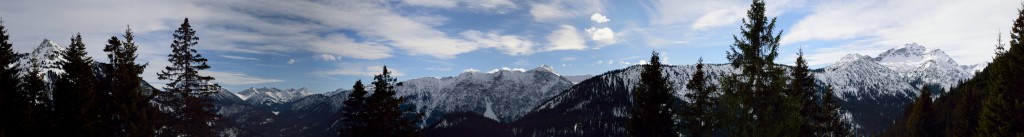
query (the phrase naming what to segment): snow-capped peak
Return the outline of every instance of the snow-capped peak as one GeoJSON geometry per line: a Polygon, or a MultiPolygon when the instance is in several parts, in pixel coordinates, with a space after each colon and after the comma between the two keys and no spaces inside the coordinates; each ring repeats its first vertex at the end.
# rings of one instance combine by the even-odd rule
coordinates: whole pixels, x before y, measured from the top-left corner
{"type": "Polygon", "coordinates": [[[871,57],[869,56],[857,54],[848,54],[840,59],[837,63],[837,64],[839,63],[850,62],[857,61],[861,60],[868,59],[871,57]]]}
{"type": "Polygon", "coordinates": [[[554,73],[558,74],[557,73],[552,66],[550,66],[545,64],[537,68],[532,69],[531,71],[541,71],[554,73]]]}
{"type": "Polygon", "coordinates": [[[252,87],[250,88],[236,93],[237,96],[243,100],[255,104],[266,104],[283,103],[298,99],[307,96],[314,94],[306,88],[281,90],[277,88],[266,88],[268,87],[258,88],[252,87]]]}

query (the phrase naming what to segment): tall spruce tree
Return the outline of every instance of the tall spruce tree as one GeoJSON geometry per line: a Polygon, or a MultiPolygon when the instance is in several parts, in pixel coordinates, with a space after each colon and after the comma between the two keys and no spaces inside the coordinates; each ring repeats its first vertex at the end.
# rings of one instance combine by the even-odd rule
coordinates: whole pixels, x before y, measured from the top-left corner
{"type": "Polygon", "coordinates": [[[673,116],[677,114],[677,109],[673,108],[675,101],[673,94],[672,86],[662,72],[662,66],[658,52],[653,52],[649,63],[642,66],[642,70],[640,75],[640,79],[631,94],[632,100],[632,106],[630,107],[627,128],[629,135],[640,137],[655,137],[678,136],[677,126],[674,121],[673,116]]]}
{"type": "Polygon", "coordinates": [[[113,126],[116,132],[111,132],[116,136],[154,136],[157,129],[156,117],[161,112],[150,104],[150,96],[145,93],[142,89],[141,77],[139,75],[143,72],[145,65],[135,63],[137,47],[134,42],[134,36],[129,26],[125,31],[123,42],[116,37],[111,37],[104,49],[109,59],[110,67],[107,72],[108,79],[110,79],[109,91],[112,98],[107,106],[111,108],[114,118],[113,126]]]}
{"type": "Polygon", "coordinates": [[[80,34],[77,34],[71,38],[71,43],[67,50],[60,54],[67,60],[57,63],[66,72],[60,75],[55,85],[54,96],[55,111],[58,115],[58,129],[66,129],[66,131],[62,131],[60,136],[95,136],[109,131],[103,131],[102,127],[98,127],[102,121],[97,108],[96,97],[100,95],[96,91],[95,85],[96,81],[93,69],[93,60],[87,54],[80,34]]]}
{"type": "Polygon", "coordinates": [[[909,113],[906,126],[907,126],[907,132],[908,136],[913,137],[921,137],[934,136],[930,133],[934,132],[929,130],[932,125],[931,121],[933,111],[931,111],[932,104],[931,91],[926,87],[928,86],[923,86],[917,98],[912,105],[911,109],[908,113],[909,113]]]}
{"type": "Polygon", "coordinates": [[[700,58],[695,68],[695,71],[686,85],[686,87],[691,93],[684,95],[690,102],[686,104],[686,108],[682,110],[682,116],[685,123],[684,127],[688,133],[689,136],[706,137],[713,136],[716,131],[718,120],[715,108],[717,105],[717,95],[715,87],[708,82],[708,77],[704,69],[705,65],[702,58],[700,58]]]}
{"type": "Polygon", "coordinates": [[[10,133],[18,132],[17,128],[20,124],[18,115],[22,110],[19,106],[24,100],[21,94],[18,93],[18,86],[21,79],[18,74],[21,70],[18,61],[22,55],[13,51],[13,45],[10,41],[6,29],[3,25],[3,21],[0,19],[0,89],[7,89],[0,92],[0,110],[4,110],[0,114],[0,136],[6,136],[10,133]]]}
{"type": "Polygon", "coordinates": [[[215,120],[220,117],[213,112],[213,103],[206,96],[217,92],[221,87],[217,84],[210,84],[214,77],[200,75],[197,71],[211,68],[206,64],[207,60],[195,48],[198,44],[198,37],[186,18],[180,26],[174,33],[174,40],[171,46],[172,50],[168,60],[171,64],[158,74],[158,79],[171,81],[166,85],[164,93],[167,97],[162,97],[161,101],[170,104],[175,104],[173,109],[177,110],[175,114],[170,114],[168,122],[172,131],[190,136],[213,136],[215,129],[215,120]]]}
{"type": "Polygon", "coordinates": [[[850,136],[851,131],[848,127],[849,124],[844,121],[841,116],[840,111],[840,105],[835,96],[834,90],[831,85],[827,85],[824,91],[821,96],[822,100],[822,104],[819,115],[820,114],[824,115],[814,123],[822,124],[815,127],[822,127],[817,131],[814,136],[823,137],[843,137],[850,136]]]}
{"type": "Polygon", "coordinates": [[[21,88],[21,92],[28,103],[28,109],[23,109],[22,116],[20,117],[22,121],[20,125],[23,129],[17,134],[29,136],[52,136],[49,130],[52,129],[51,124],[53,121],[52,114],[50,110],[51,106],[49,96],[46,90],[46,84],[41,76],[39,75],[41,71],[39,66],[34,59],[30,59],[31,64],[23,77],[23,81],[20,86],[21,88]]]}
{"type": "Polygon", "coordinates": [[[349,93],[347,99],[342,103],[345,105],[341,110],[342,124],[338,130],[339,136],[344,137],[353,137],[366,136],[371,134],[367,128],[368,121],[366,121],[367,115],[368,113],[366,107],[366,94],[368,93],[365,89],[361,81],[362,80],[357,80],[353,88],[352,92],[349,93]]]}
{"type": "Polygon", "coordinates": [[[368,123],[366,128],[371,131],[367,131],[368,136],[380,136],[399,137],[422,136],[420,130],[416,125],[423,115],[418,113],[411,107],[402,107],[406,99],[403,97],[396,97],[396,92],[395,88],[397,79],[391,76],[392,72],[388,71],[385,65],[382,73],[374,76],[374,82],[371,83],[374,87],[374,92],[368,97],[366,102],[367,116],[368,123]]]}
{"type": "Polygon", "coordinates": [[[1017,78],[1024,75],[1024,9],[1018,9],[1018,17],[1014,20],[1010,35],[1010,48],[1004,52],[998,52],[992,63],[986,69],[992,78],[988,83],[980,117],[978,122],[978,126],[975,136],[1024,136],[1024,115],[1020,115],[1024,112],[1024,79],[1017,78]]]}
{"type": "Polygon", "coordinates": [[[820,132],[826,130],[821,127],[820,121],[815,120],[815,117],[823,116],[823,114],[819,114],[821,107],[818,106],[816,95],[818,90],[815,85],[815,79],[813,73],[811,73],[803,56],[802,48],[797,54],[798,56],[791,72],[792,79],[789,83],[788,93],[790,100],[800,103],[801,110],[800,114],[802,122],[799,131],[799,136],[812,137],[818,135],[816,132],[820,132]]]}
{"type": "Polygon", "coordinates": [[[735,41],[727,55],[731,65],[735,68],[741,69],[739,74],[731,75],[723,81],[724,90],[730,90],[722,95],[734,104],[727,104],[730,112],[739,114],[727,114],[731,119],[730,125],[722,125],[736,128],[728,131],[730,135],[745,136],[796,136],[797,132],[802,122],[799,115],[800,110],[798,102],[791,100],[785,91],[787,79],[784,69],[779,65],[774,63],[774,59],[778,56],[779,39],[782,32],[774,33],[775,18],[770,19],[765,16],[765,4],[763,0],[753,0],[750,8],[747,12],[747,18],[743,20],[740,37],[734,36],[735,41]]]}

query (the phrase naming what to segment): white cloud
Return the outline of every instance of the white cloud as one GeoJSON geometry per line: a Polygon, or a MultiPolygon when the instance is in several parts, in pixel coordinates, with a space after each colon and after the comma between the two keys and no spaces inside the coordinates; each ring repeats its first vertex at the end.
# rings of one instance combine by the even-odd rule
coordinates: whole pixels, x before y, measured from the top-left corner
{"type": "Polygon", "coordinates": [[[485,34],[479,31],[471,30],[460,33],[463,37],[483,47],[494,48],[499,50],[506,54],[511,55],[527,55],[532,53],[534,44],[533,42],[525,38],[509,35],[501,35],[493,32],[485,34]]]}
{"type": "Polygon", "coordinates": [[[518,8],[518,5],[514,2],[510,0],[467,0],[463,2],[471,9],[476,9],[482,11],[488,11],[495,12],[501,14],[506,13],[510,11],[518,8]]]}
{"type": "Polygon", "coordinates": [[[335,55],[345,57],[349,57],[363,59],[379,59],[391,57],[391,48],[380,44],[369,42],[362,42],[364,43],[357,42],[343,35],[330,35],[320,41],[314,41],[309,43],[315,52],[335,55]]]}
{"type": "MultiPolygon", "coordinates": [[[[993,54],[993,46],[998,32],[1008,32],[1012,25],[1011,20],[1016,18],[1017,10],[1020,6],[1019,1],[985,1],[955,0],[939,2],[925,1],[895,1],[875,0],[854,2],[842,1],[828,1],[819,5],[805,18],[798,21],[783,37],[782,43],[784,46],[798,44],[802,42],[839,40],[852,42],[841,43],[841,47],[863,49],[862,47],[888,49],[908,43],[919,43],[929,48],[936,48],[944,51],[961,64],[974,64],[990,61],[993,54]]],[[[822,52],[809,55],[809,64],[832,63],[851,51],[826,48],[822,52]],[[812,61],[819,57],[835,57],[820,61],[812,61]]],[[[873,53],[860,53],[865,56],[873,53]]]]}
{"type": "Polygon", "coordinates": [[[511,71],[524,72],[528,70],[521,68],[513,68],[503,67],[499,69],[493,69],[487,72],[488,73],[495,73],[503,70],[506,71],[511,71]]]}
{"type": "Polygon", "coordinates": [[[589,18],[593,21],[597,23],[603,23],[608,22],[611,20],[609,19],[605,16],[599,13],[595,13],[589,18]]]}
{"type": "Polygon", "coordinates": [[[598,28],[594,27],[590,27],[592,28],[587,28],[585,31],[591,36],[591,40],[595,41],[601,45],[606,45],[615,43],[616,41],[613,30],[607,27],[598,28]]]}
{"type": "Polygon", "coordinates": [[[541,2],[536,2],[530,3],[530,9],[529,11],[535,21],[552,21],[564,19],[572,17],[583,16],[589,14],[599,12],[603,9],[603,4],[601,0],[551,0],[553,1],[541,2]]]}
{"type": "Polygon", "coordinates": [[[546,51],[561,50],[581,50],[586,48],[583,40],[578,33],[575,27],[567,25],[561,25],[560,29],[553,31],[549,36],[548,34],[547,38],[551,45],[545,49],[546,51]]]}
{"type": "MultiPolygon", "coordinates": [[[[370,76],[379,75],[383,70],[383,66],[364,66],[349,64],[341,64],[338,68],[330,70],[324,70],[314,71],[309,73],[310,75],[321,76],[333,76],[337,75],[358,76],[370,76]]],[[[398,77],[401,76],[406,76],[403,72],[394,68],[388,68],[388,71],[390,71],[392,76],[398,77]]]]}
{"type": "Polygon", "coordinates": [[[313,58],[318,60],[329,61],[334,61],[338,60],[338,57],[328,54],[321,54],[319,55],[313,57],[313,58]]]}
{"type": "MultiPolygon", "coordinates": [[[[745,12],[749,7],[752,1],[746,0],[715,0],[711,1],[703,0],[655,0],[644,4],[650,16],[650,22],[654,25],[667,25],[685,23],[696,29],[702,29],[710,27],[724,26],[730,24],[737,23],[745,16],[745,12]]],[[[775,17],[797,6],[805,0],[780,0],[778,1],[766,1],[766,8],[768,17],[775,17]]]]}
{"type": "Polygon", "coordinates": [[[451,9],[458,7],[461,5],[467,8],[479,11],[499,13],[499,14],[507,12],[518,7],[515,3],[509,0],[403,0],[401,4],[416,6],[451,9]]]}
{"type": "Polygon", "coordinates": [[[293,64],[297,62],[293,59],[289,59],[287,62],[287,64],[293,64]]]}
{"type": "Polygon", "coordinates": [[[213,82],[226,85],[245,85],[256,84],[275,83],[284,82],[283,80],[263,78],[260,78],[244,74],[227,72],[209,71],[200,71],[200,74],[206,74],[216,79],[213,82]]]}
{"type": "Polygon", "coordinates": [[[220,56],[226,58],[231,59],[246,60],[259,61],[260,61],[260,59],[248,57],[235,56],[229,55],[222,55],[220,56]]]}
{"type": "Polygon", "coordinates": [[[703,15],[694,21],[693,25],[690,26],[697,30],[707,29],[707,28],[723,26],[739,22],[740,20],[744,18],[746,9],[740,9],[733,7],[729,9],[722,9],[709,12],[703,15]]]}
{"type": "Polygon", "coordinates": [[[472,73],[479,72],[479,70],[473,68],[469,68],[462,71],[465,72],[471,72],[472,73]]]}
{"type": "Polygon", "coordinates": [[[453,0],[402,0],[401,3],[406,4],[418,6],[434,7],[443,8],[451,8],[456,7],[458,3],[457,2],[459,1],[453,0]]]}

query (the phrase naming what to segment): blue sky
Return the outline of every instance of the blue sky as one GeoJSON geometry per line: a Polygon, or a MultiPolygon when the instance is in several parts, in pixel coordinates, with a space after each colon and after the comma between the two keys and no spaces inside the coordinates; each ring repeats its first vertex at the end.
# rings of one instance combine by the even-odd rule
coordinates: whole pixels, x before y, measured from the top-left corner
{"type": "MultiPolygon", "coordinates": [[[[525,1],[513,0],[348,0],[334,1],[228,0],[210,1],[198,0],[164,1],[148,0],[130,1],[94,0],[72,1],[40,0],[30,1],[0,0],[0,14],[18,52],[29,52],[45,38],[67,45],[72,34],[82,32],[89,54],[99,61],[107,61],[101,49],[108,37],[121,34],[129,24],[135,32],[139,46],[139,62],[148,62],[149,66],[143,75],[144,79],[158,86],[167,82],[157,80],[155,74],[168,64],[166,60],[173,32],[186,16],[200,36],[199,49],[213,68],[202,73],[218,78],[216,82],[234,92],[250,87],[309,88],[317,92],[333,91],[338,88],[349,89],[357,78],[368,81],[385,65],[395,71],[400,81],[422,77],[455,76],[468,70],[485,72],[496,69],[531,69],[546,64],[552,66],[562,75],[598,74],[642,62],[649,57],[651,51],[661,52],[667,64],[693,64],[701,56],[707,63],[725,63],[725,55],[751,2],[746,0],[668,0],[658,1],[568,0],[525,1]]],[[[768,15],[778,17],[777,28],[784,30],[778,63],[792,64],[798,49],[803,48],[813,67],[824,67],[848,54],[877,55],[885,50],[909,43],[918,43],[930,48],[942,49],[960,64],[977,64],[990,60],[998,32],[1007,33],[1021,5],[1019,1],[999,0],[911,0],[901,1],[879,0],[848,1],[812,0],[767,0],[768,15]]]]}

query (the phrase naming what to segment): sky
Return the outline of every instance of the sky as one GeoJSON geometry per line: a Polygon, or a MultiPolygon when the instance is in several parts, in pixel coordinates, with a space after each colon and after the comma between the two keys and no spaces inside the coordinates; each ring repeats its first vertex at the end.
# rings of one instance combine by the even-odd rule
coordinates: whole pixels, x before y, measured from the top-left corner
{"type": "MultiPolygon", "coordinates": [[[[121,36],[129,25],[136,36],[139,57],[137,62],[149,63],[142,78],[158,87],[167,82],[156,79],[156,74],[166,66],[173,32],[187,17],[200,38],[197,48],[212,68],[200,73],[216,77],[215,82],[234,92],[253,87],[299,88],[306,87],[318,93],[351,88],[357,79],[367,83],[386,66],[400,81],[425,77],[446,77],[469,71],[486,72],[499,69],[530,69],[549,64],[561,75],[594,75],[640,63],[649,58],[652,51],[660,52],[665,63],[678,65],[695,64],[700,57],[707,63],[727,63],[725,55],[740,27],[751,0],[659,0],[637,1],[607,0],[284,0],[128,0],[0,0],[0,15],[17,52],[29,52],[46,38],[66,46],[74,34],[81,33],[90,56],[98,61],[108,62],[102,47],[111,36],[121,36]]],[[[1000,0],[872,0],[844,1],[826,0],[767,0],[767,16],[777,18],[777,29],[782,29],[778,63],[791,65],[801,48],[813,69],[828,66],[847,54],[876,55],[888,49],[901,47],[909,43],[918,43],[930,49],[941,49],[962,65],[985,63],[991,60],[999,33],[1005,40],[1021,5],[1020,1],[1000,0]]]]}

